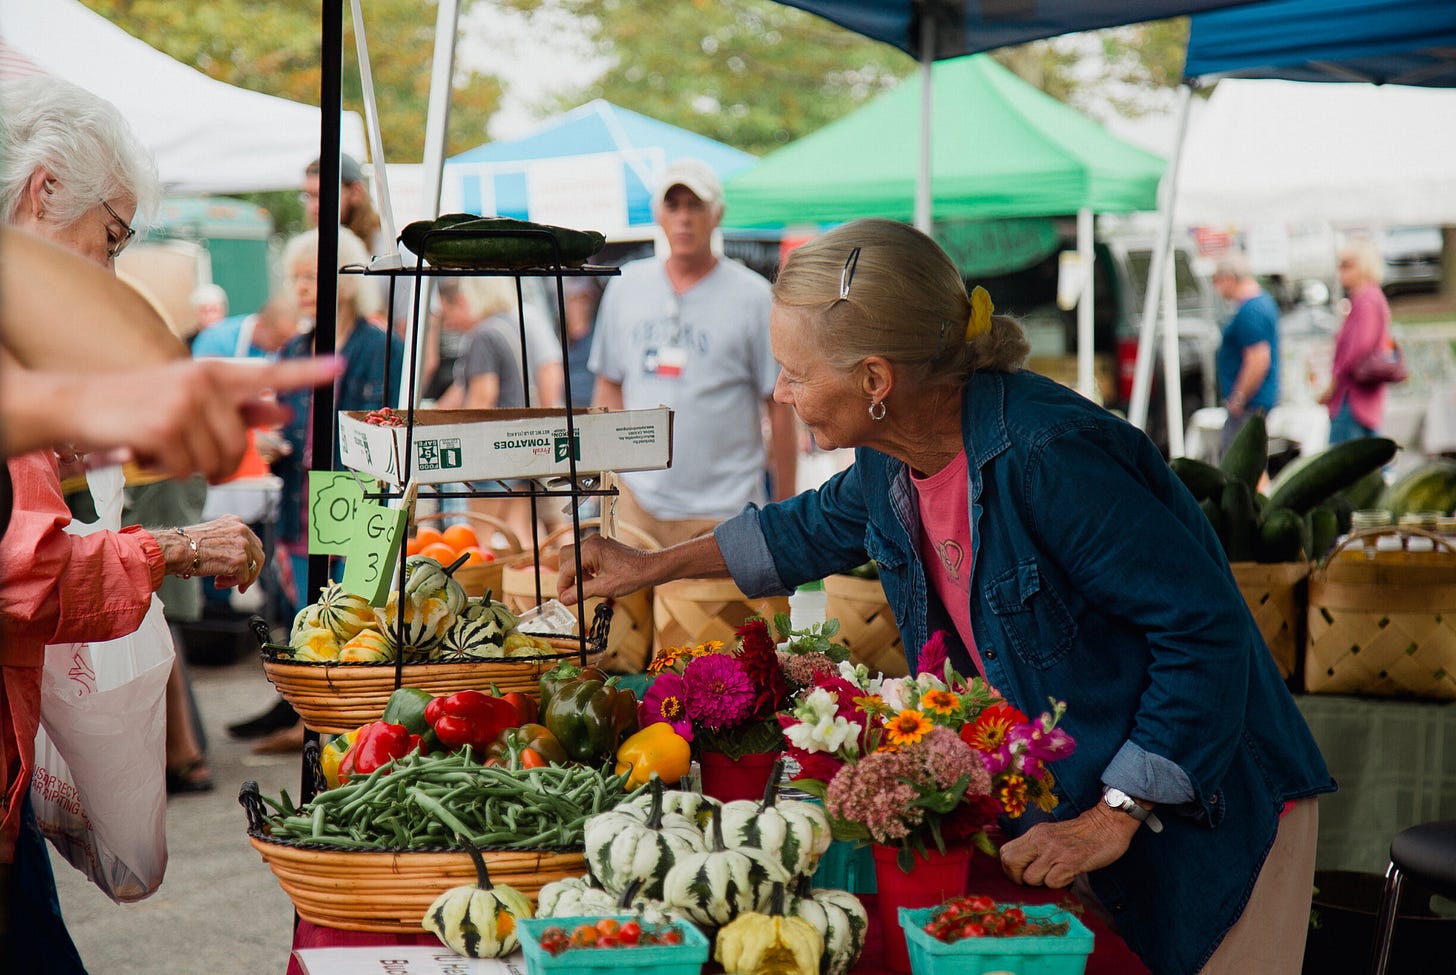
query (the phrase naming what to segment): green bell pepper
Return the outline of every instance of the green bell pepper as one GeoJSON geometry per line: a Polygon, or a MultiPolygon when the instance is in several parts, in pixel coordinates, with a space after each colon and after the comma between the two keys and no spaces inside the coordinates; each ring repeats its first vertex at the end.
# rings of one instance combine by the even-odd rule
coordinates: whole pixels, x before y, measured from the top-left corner
{"type": "Polygon", "coordinates": [[[549,702],[543,706],[543,722],[572,760],[594,762],[614,754],[621,741],[637,729],[637,702],[632,690],[616,686],[616,678],[596,677],[590,671],[561,681],[552,686],[549,702]]]}

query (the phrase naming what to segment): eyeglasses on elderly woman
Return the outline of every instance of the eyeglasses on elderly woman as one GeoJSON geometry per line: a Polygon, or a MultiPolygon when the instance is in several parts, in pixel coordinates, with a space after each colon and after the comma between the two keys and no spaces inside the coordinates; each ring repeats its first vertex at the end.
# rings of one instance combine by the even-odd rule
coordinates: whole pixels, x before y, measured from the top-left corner
{"type": "Polygon", "coordinates": [[[107,252],[110,259],[114,260],[126,249],[136,236],[136,232],[113,208],[106,200],[102,199],[101,204],[112,219],[121,230],[119,237],[113,237],[110,229],[108,226],[108,241],[107,252]]]}

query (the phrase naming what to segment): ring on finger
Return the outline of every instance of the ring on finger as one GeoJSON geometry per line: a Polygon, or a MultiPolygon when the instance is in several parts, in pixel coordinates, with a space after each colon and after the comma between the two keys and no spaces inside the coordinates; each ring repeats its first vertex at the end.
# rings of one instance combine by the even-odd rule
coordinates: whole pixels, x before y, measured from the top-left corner
{"type": "Polygon", "coordinates": [[[258,564],[256,560],[250,557],[247,564],[248,571],[251,575],[257,572],[258,564]]]}

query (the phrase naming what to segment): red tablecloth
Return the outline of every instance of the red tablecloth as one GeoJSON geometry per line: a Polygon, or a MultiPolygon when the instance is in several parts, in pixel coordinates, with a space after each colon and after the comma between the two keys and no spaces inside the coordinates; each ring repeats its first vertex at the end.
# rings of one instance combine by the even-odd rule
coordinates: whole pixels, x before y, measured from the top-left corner
{"type": "MultiPolygon", "coordinates": [[[[309,948],[390,945],[438,945],[434,935],[426,933],[390,935],[345,931],[322,927],[300,920],[294,935],[293,948],[309,948]]],[[[1098,918],[1088,911],[1081,919],[1095,935],[1095,946],[1086,969],[1086,975],[1148,975],[1148,970],[1117,936],[1098,918]]],[[[892,975],[882,962],[882,943],[875,894],[860,895],[869,917],[865,948],[860,960],[852,971],[856,975],[892,975]]],[[[987,894],[999,900],[1027,903],[1043,903],[1061,900],[1066,893],[1042,888],[1019,887],[1004,878],[977,880],[973,892],[987,894]]],[[[287,975],[304,975],[299,964],[290,956],[287,975]]]]}

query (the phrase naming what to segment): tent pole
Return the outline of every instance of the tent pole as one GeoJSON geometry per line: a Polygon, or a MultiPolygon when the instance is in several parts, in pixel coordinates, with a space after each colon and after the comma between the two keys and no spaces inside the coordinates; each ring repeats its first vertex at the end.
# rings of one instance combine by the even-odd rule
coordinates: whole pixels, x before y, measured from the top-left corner
{"type": "Polygon", "coordinates": [[[1077,318],[1078,334],[1077,355],[1078,377],[1078,391],[1087,398],[1097,401],[1094,371],[1094,276],[1093,272],[1095,256],[1094,243],[1094,218],[1091,209],[1085,207],[1079,210],[1077,221],[1079,262],[1083,275],[1077,318]]]}
{"type": "MultiPolygon", "coordinates": [[[[422,199],[427,214],[439,214],[441,205],[444,160],[447,145],[450,99],[458,31],[459,0],[439,0],[428,105],[422,170],[423,174],[422,199]]],[[[414,346],[406,346],[406,371],[414,374],[416,399],[424,386],[422,371],[425,358],[424,344],[431,333],[427,327],[416,330],[414,346]]],[[[424,276],[419,281],[421,295],[412,295],[411,312],[420,301],[428,309],[434,279],[424,276]]],[[[410,385],[401,382],[400,405],[403,409],[415,408],[419,403],[408,403],[410,385]]],[[[415,282],[412,277],[396,278],[395,287],[413,292],[415,282]]]]}
{"type": "Polygon", "coordinates": [[[1162,291],[1163,354],[1165,401],[1167,421],[1169,457],[1180,457],[1185,453],[1182,411],[1181,372],[1179,357],[1179,341],[1177,325],[1177,295],[1172,246],[1170,241],[1165,258],[1162,291]]]}
{"type": "Polygon", "coordinates": [[[933,217],[932,208],[931,167],[930,163],[933,95],[932,91],[935,33],[934,18],[922,11],[920,26],[920,71],[921,77],[920,126],[920,149],[915,201],[914,226],[926,234],[931,234],[933,217]]]}
{"type": "Polygon", "coordinates": [[[1164,267],[1169,251],[1174,207],[1176,200],[1178,176],[1190,109],[1191,86],[1186,83],[1179,87],[1179,103],[1177,132],[1173,155],[1160,186],[1161,212],[1156,243],[1151,255],[1150,266],[1146,281],[1132,394],[1127,419],[1140,428],[1146,428],[1152,375],[1152,343],[1164,276],[1164,267]]]}

